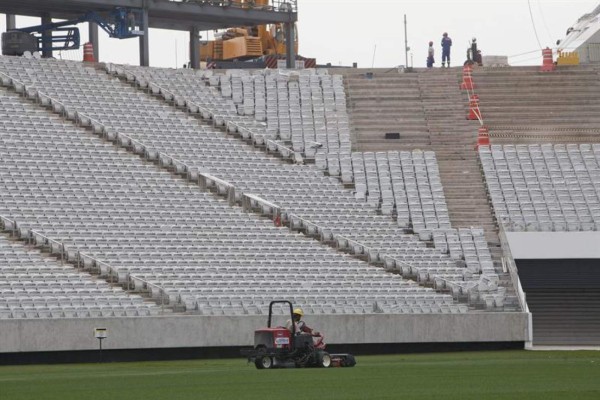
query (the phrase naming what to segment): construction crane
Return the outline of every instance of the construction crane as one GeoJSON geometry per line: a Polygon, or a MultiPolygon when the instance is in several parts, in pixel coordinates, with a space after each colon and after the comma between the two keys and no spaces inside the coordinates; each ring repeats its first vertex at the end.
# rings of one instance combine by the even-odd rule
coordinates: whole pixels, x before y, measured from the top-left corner
{"type": "MultiPolygon", "coordinates": [[[[200,60],[206,62],[210,61],[218,63],[225,61],[240,61],[255,60],[267,56],[274,56],[275,58],[286,55],[287,45],[287,41],[284,24],[275,24],[271,25],[262,25],[246,27],[235,27],[215,34],[215,40],[202,42],[200,46],[200,60]]],[[[270,0],[245,0],[253,7],[268,7],[270,0]]],[[[295,54],[298,54],[298,37],[296,27],[294,25],[294,44],[295,54]]],[[[242,2],[241,7],[245,4],[242,2]]]]}
{"type": "Polygon", "coordinates": [[[8,55],[20,56],[27,51],[32,52],[38,51],[42,52],[78,49],[81,45],[79,28],[75,25],[86,22],[95,23],[112,38],[125,39],[143,36],[144,32],[137,29],[141,24],[141,10],[118,7],[111,11],[107,20],[95,12],[89,12],[75,19],[53,23],[34,26],[12,30],[2,34],[2,46],[3,54],[8,55]]]}

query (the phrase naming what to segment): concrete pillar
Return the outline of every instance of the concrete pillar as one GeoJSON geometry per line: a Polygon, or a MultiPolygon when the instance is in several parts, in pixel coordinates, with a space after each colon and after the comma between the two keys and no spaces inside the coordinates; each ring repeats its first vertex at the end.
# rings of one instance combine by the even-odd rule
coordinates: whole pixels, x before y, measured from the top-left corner
{"type": "Polygon", "coordinates": [[[148,9],[144,8],[141,13],[142,20],[140,24],[140,30],[143,31],[143,35],[140,38],[140,66],[149,66],[149,16],[148,9]]]}
{"type": "Polygon", "coordinates": [[[196,69],[200,69],[200,47],[199,49],[200,41],[200,35],[199,28],[193,27],[190,31],[190,58],[191,68],[196,69]]]}
{"type": "Polygon", "coordinates": [[[92,43],[94,51],[94,58],[96,62],[100,62],[99,57],[99,28],[97,24],[92,22],[88,22],[89,37],[89,41],[92,43]]]}
{"type": "MultiPolygon", "coordinates": [[[[52,35],[51,31],[42,32],[42,42],[45,47],[52,47],[52,35]]],[[[50,14],[43,14],[41,18],[41,22],[43,25],[52,23],[52,19],[50,14]]],[[[52,50],[47,49],[42,52],[42,58],[52,58],[53,54],[52,50]]]]}
{"type": "Polygon", "coordinates": [[[294,22],[285,22],[286,40],[286,67],[290,69],[295,68],[295,29],[294,22]]]}
{"type": "Polygon", "coordinates": [[[16,16],[7,14],[6,17],[6,23],[7,31],[16,29],[16,16]]]}

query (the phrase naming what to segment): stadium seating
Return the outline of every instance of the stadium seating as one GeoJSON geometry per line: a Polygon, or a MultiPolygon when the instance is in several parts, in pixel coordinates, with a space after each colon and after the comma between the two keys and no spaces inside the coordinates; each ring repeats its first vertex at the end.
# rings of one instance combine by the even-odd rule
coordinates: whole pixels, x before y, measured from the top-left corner
{"type": "Polygon", "coordinates": [[[341,76],[330,76],[325,69],[317,73],[313,70],[307,70],[292,76],[269,70],[260,70],[251,74],[247,71],[237,70],[229,71],[225,74],[215,74],[211,71],[176,70],[125,66],[108,66],[116,72],[137,80],[144,87],[148,87],[155,93],[172,93],[174,101],[181,105],[187,104],[195,112],[195,104],[209,109],[218,124],[227,124],[230,131],[244,134],[240,127],[246,128],[251,131],[253,136],[257,134],[286,145],[290,144],[293,150],[313,159],[317,151],[322,154],[333,153],[341,153],[346,154],[350,152],[350,137],[344,92],[341,76]],[[252,118],[244,118],[239,116],[249,116],[252,118]]]}
{"type": "Polygon", "coordinates": [[[160,311],[156,304],[145,302],[141,296],[129,294],[120,288],[113,287],[103,280],[94,279],[91,275],[77,270],[71,266],[61,265],[56,260],[45,257],[35,250],[30,250],[19,243],[10,242],[4,235],[0,235],[0,319],[35,318],[127,317],[157,315],[160,311]]]}
{"type": "Polygon", "coordinates": [[[567,144],[544,144],[542,145],[496,145],[481,147],[479,152],[491,198],[499,221],[505,224],[508,230],[517,231],[591,231],[600,230],[600,144],[567,144]]]}
{"type": "MultiPolygon", "coordinates": [[[[254,187],[250,188],[244,187],[248,181],[240,183],[243,185],[242,190],[249,190],[260,193],[264,197],[288,210],[298,214],[299,206],[303,218],[318,226],[325,239],[335,240],[334,231],[326,225],[337,224],[337,233],[344,237],[337,243],[347,247],[349,241],[344,238],[349,238],[362,244],[361,249],[376,261],[385,261],[388,266],[393,267],[395,263],[394,259],[400,260],[405,256],[390,249],[394,247],[388,243],[374,241],[369,238],[354,237],[352,231],[341,230],[340,218],[332,219],[330,215],[323,215],[324,209],[331,213],[340,211],[341,199],[349,195],[335,190],[323,201],[328,203],[335,202],[334,208],[329,204],[323,204],[321,208],[311,210],[306,206],[316,205],[312,199],[305,205],[300,196],[307,196],[311,189],[302,190],[298,184],[288,190],[294,190],[293,197],[282,197],[286,193],[281,190],[276,191],[263,187],[258,190],[254,187]]],[[[434,155],[430,152],[424,153],[427,162],[423,162],[423,153],[416,152],[417,166],[412,167],[412,159],[403,153],[403,161],[407,170],[415,168],[419,181],[419,194],[423,195],[424,203],[417,206],[416,199],[412,198],[414,222],[413,226],[423,239],[431,239],[433,230],[443,228],[449,228],[449,219],[447,215],[447,208],[443,200],[443,195],[434,155]],[[429,184],[428,177],[421,173],[425,165],[431,176],[432,186],[428,189],[429,184]],[[424,217],[419,219],[418,213],[427,213],[427,222],[424,217]],[[436,197],[434,203],[429,197],[433,196],[427,192],[435,193],[436,197]],[[434,214],[437,205],[438,215],[434,214]]],[[[153,80],[156,78],[162,85],[166,85],[173,90],[181,90],[175,83],[179,80],[181,75],[187,74],[193,76],[194,72],[185,71],[163,70],[150,68],[114,66],[110,65],[106,69],[111,73],[119,74],[131,81],[136,81],[140,87],[157,87],[153,80]],[[169,84],[170,79],[174,81],[169,84]]],[[[336,176],[342,174],[342,182],[349,183],[353,173],[349,172],[349,167],[352,163],[351,156],[340,154],[317,152],[315,159],[317,169],[327,169],[330,175],[336,176]]],[[[193,110],[195,102],[194,94],[188,91],[186,95],[181,97],[175,104],[184,105],[193,110]]],[[[452,273],[451,278],[440,276],[439,282],[446,282],[451,286],[458,288],[465,288],[462,284],[454,284],[452,280],[464,281],[465,277],[452,273]]],[[[172,148],[172,143],[163,143],[168,153],[176,154],[177,159],[182,160],[181,150],[172,148]]],[[[372,208],[380,208],[380,194],[375,194],[367,204],[372,208]]],[[[439,261],[440,254],[435,253],[429,260],[432,264],[419,265],[421,269],[435,266],[439,261]]],[[[196,79],[193,83],[201,87],[203,78],[207,72],[196,74],[196,79]]],[[[390,214],[390,209],[393,205],[391,201],[387,203],[381,203],[384,213],[390,214]]],[[[220,121],[218,115],[211,112],[216,125],[226,125],[227,121],[220,121]]],[[[174,92],[167,91],[161,94],[168,100],[177,96],[174,92]]],[[[409,191],[411,195],[415,195],[413,180],[409,179],[409,191]]],[[[381,220],[376,229],[380,230],[390,222],[381,220]]],[[[209,79],[213,86],[219,85],[216,78],[213,74],[209,79]]],[[[401,213],[400,224],[406,224],[406,215],[401,213]]],[[[376,193],[379,188],[374,184],[368,189],[376,193]]],[[[281,186],[291,180],[287,178],[278,181],[281,186]]],[[[190,164],[197,162],[193,156],[187,159],[190,164]]],[[[229,95],[229,85],[225,84],[225,96],[229,95]]],[[[428,274],[422,274],[429,279],[425,282],[435,282],[428,274]]],[[[441,264],[447,267],[446,262],[453,262],[447,259],[442,259],[441,264]]],[[[400,262],[416,262],[412,257],[400,262]]],[[[274,130],[270,139],[278,140],[274,130]]],[[[480,287],[472,282],[465,287],[480,287]]],[[[244,117],[238,117],[236,124],[239,124],[244,117]]],[[[431,269],[441,275],[443,270],[431,269]]],[[[356,196],[361,199],[360,187],[356,196]]],[[[365,226],[362,222],[361,227],[363,235],[365,226]]],[[[492,281],[497,281],[497,276],[492,276],[492,281]]],[[[251,120],[248,124],[255,124],[257,121],[251,120]]],[[[236,85],[241,86],[243,92],[243,82],[236,85]]],[[[204,101],[211,101],[206,96],[204,101]]],[[[357,205],[350,206],[355,210],[357,205]]],[[[160,94],[160,89],[154,92],[160,94]]],[[[382,166],[381,173],[385,174],[382,166]]],[[[417,267],[409,270],[416,271],[417,267]]],[[[396,168],[393,172],[400,172],[396,168]]],[[[330,187],[333,181],[329,180],[330,187]]],[[[390,196],[388,191],[385,196],[390,196]]],[[[242,99],[239,94],[238,100],[242,99]]],[[[357,226],[352,230],[356,231],[357,226]]],[[[429,251],[425,250],[425,255],[429,251]]]]}
{"type": "MultiPolygon", "coordinates": [[[[2,69],[10,76],[3,79],[5,84],[9,84],[61,112],[98,131],[104,131],[107,137],[143,150],[148,156],[165,155],[235,185],[237,193],[254,193],[279,206],[284,212],[284,219],[304,221],[317,226],[319,235],[326,240],[335,240],[339,247],[368,255],[372,261],[384,263],[387,268],[407,272],[403,266],[409,265],[408,271],[426,284],[439,284],[442,289],[455,289],[462,294],[473,289],[483,291],[494,290],[498,279],[493,275],[484,277],[466,269],[458,270],[456,261],[436,250],[428,248],[414,236],[407,234],[387,217],[375,214],[371,208],[355,200],[353,194],[342,189],[337,179],[324,177],[318,170],[310,166],[283,164],[267,155],[192,119],[148,97],[142,93],[126,87],[116,80],[79,64],[54,61],[1,58],[2,69]]],[[[180,104],[191,105],[185,99],[180,104]]],[[[148,87],[153,88],[153,82],[148,82],[148,87]]]]}
{"type": "Polygon", "coordinates": [[[348,173],[354,176],[357,198],[367,198],[367,203],[380,208],[383,215],[391,215],[396,210],[398,225],[407,228],[411,225],[414,232],[420,234],[425,239],[429,240],[433,231],[439,229],[450,229],[450,223],[436,160],[434,152],[405,152],[352,153],[352,170],[348,173]]]}
{"type": "Polygon", "coordinates": [[[0,112],[12,117],[2,119],[0,170],[0,214],[16,221],[21,236],[43,241],[41,234],[63,244],[67,259],[80,261],[82,266],[98,268],[101,276],[108,276],[137,290],[147,290],[156,298],[175,305],[185,305],[187,311],[211,315],[261,313],[273,297],[283,296],[313,309],[314,313],[415,312],[467,312],[466,306],[456,304],[452,298],[385,272],[288,230],[275,227],[273,223],[246,213],[181,180],[85,132],[3,90],[0,112]]]}

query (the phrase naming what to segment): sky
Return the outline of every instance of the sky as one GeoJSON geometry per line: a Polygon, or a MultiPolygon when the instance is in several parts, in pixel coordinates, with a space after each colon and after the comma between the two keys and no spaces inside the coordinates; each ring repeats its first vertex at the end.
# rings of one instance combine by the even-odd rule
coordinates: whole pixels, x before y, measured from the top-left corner
{"type": "MultiPolygon", "coordinates": [[[[298,28],[301,55],[317,59],[318,64],[351,65],[355,62],[361,67],[391,68],[405,64],[404,14],[407,20],[409,54],[408,64],[417,67],[424,67],[427,54],[428,41],[433,41],[436,52],[436,67],[440,66],[442,33],[447,31],[453,42],[452,53],[453,65],[462,65],[471,38],[476,37],[483,55],[508,55],[510,65],[541,65],[541,47],[555,47],[556,40],[564,38],[566,30],[584,14],[590,12],[600,4],[600,0],[462,0],[458,1],[442,0],[298,0],[299,17],[298,28]]],[[[188,34],[184,32],[167,31],[152,29],[150,33],[150,65],[158,67],[176,67],[182,65],[189,60],[188,34]]],[[[100,61],[130,64],[137,64],[139,60],[138,39],[121,40],[108,38],[105,32],[100,32],[100,61]]],[[[16,27],[21,27],[39,24],[39,20],[19,16],[16,27]]],[[[81,50],[55,55],[67,59],[81,59],[81,50]]],[[[87,28],[81,25],[82,43],[87,40],[87,28]]],[[[0,18],[0,31],[6,31],[5,18],[0,18]]],[[[204,38],[213,36],[210,32],[204,32],[204,38]]]]}

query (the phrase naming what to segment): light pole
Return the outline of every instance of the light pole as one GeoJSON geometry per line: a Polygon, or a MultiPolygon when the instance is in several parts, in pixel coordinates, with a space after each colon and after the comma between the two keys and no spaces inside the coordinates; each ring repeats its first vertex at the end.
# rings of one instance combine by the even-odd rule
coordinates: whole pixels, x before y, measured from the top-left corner
{"type": "Polygon", "coordinates": [[[408,62],[408,51],[409,51],[407,35],[407,18],[405,13],[404,15],[404,23],[405,43],[405,66],[408,70],[409,65],[408,62]]]}

